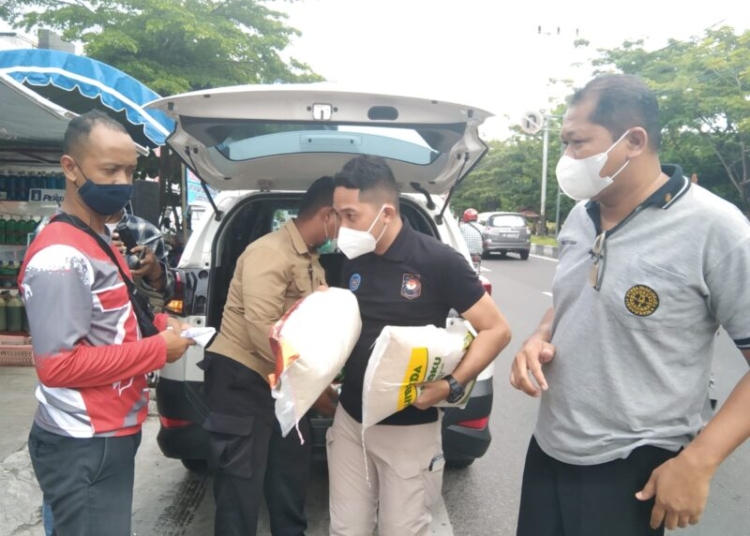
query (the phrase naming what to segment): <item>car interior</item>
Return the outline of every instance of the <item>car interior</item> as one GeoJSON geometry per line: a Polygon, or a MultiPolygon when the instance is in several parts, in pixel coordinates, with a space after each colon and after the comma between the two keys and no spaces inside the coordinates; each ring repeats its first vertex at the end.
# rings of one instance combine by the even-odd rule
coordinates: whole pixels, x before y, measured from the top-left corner
{"type": "MultiPolygon", "coordinates": [[[[208,294],[211,298],[207,310],[207,325],[219,328],[230,284],[237,260],[249,244],[266,234],[281,227],[291,215],[295,214],[302,194],[258,193],[241,201],[224,216],[224,220],[215,236],[212,252],[211,274],[208,294]]],[[[402,220],[408,225],[420,232],[433,236],[439,235],[434,222],[412,201],[402,196],[400,206],[402,220]]],[[[341,267],[345,256],[339,252],[322,255],[320,261],[326,272],[327,283],[331,286],[339,287],[341,267]]]]}

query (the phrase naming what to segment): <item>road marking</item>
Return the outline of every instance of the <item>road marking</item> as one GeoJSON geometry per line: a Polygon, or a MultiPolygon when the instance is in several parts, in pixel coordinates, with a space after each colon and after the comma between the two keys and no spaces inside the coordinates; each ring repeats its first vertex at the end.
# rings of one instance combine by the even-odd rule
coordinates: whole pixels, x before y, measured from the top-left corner
{"type": "Polygon", "coordinates": [[[530,254],[530,256],[534,258],[546,260],[552,262],[558,262],[558,259],[556,259],[544,256],[534,254],[530,254]]]}
{"type": "Polygon", "coordinates": [[[553,294],[551,292],[543,291],[542,294],[547,296],[551,298],[553,297],[553,294]]]}
{"type": "Polygon", "coordinates": [[[454,534],[445,505],[443,498],[441,497],[438,503],[431,510],[433,518],[430,527],[430,534],[436,536],[454,536],[454,534]]]}

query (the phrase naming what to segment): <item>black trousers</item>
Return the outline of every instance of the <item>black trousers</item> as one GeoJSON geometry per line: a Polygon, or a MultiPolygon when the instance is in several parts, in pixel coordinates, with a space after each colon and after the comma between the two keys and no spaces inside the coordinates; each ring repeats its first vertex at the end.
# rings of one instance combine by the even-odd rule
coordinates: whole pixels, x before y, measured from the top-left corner
{"type": "Polygon", "coordinates": [[[214,532],[216,536],[256,536],[260,506],[264,495],[268,506],[272,536],[304,536],[307,525],[304,507],[311,466],[311,439],[309,419],[300,420],[300,430],[305,441],[303,446],[295,430],[283,439],[274,411],[274,403],[268,383],[257,373],[236,361],[218,354],[207,352],[205,367],[205,384],[210,413],[204,427],[209,431],[210,465],[213,472],[216,509],[214,532]]]}
{"type": "Polygon", "coordinates": [[[52,507],[55,536],[130,536],[134,475],[134,459],[141,440],[141,433],[122,437],[74,438],[51,433],[34,424],[31,430],[28,443],[32,464],[46,503],[52,507]]]}
{"type": "Polygon", "coordinates": [[[635,494],[646,484],[653,470],[677,454],[657,447],[646,446],[635,449],[628,458],[591,466],[579,466],[562,463],[544,453],[532,436],[527,454],[523,479],[517,536],[660,536],[664,534],[664,526],[654,531],[649,525],[654,500],[642,502],[635,498],[635,494]]]}

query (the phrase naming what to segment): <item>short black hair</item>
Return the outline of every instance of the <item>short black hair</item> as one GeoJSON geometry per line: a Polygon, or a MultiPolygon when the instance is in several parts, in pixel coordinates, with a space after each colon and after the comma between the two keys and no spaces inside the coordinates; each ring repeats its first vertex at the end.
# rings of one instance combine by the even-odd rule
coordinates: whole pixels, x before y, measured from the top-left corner
{"type": "Polygon", "coordinates": [[[392,171],[385,159],[379,156],[363,155],[349,160],[344,166],[341,171],[336,174],[334,178],[335,187],[341,187],[360,190],[360,197],[373,193],[377,199],[392,203],[397,211],[399,207],[399,188],[392,171]]]}
{"type": "Polygon", "coordinates": [[[88,138],[91,132],[96,125],[102,125],[113,130],[127,134],[129,134],[123,125],[102,111],[94,109],[78,116],[72,119],[69,123],[64,135],[63,146],[63,154],[69,154],[73,151],[80,149],[88,138]]]}
{"type": "Polygon", "coordinates": [[[574,106],[589,98],[595,99],[595,105],[588,120],[609,130],[614,140],[620,137],[631,127],[642,127],[648,133],[649,147],[655,152],[659,151],[661,137],[658,101],[655,94],[637,75],[611,74],[597,77],[590,81],[582,88],[576,91],[570,99],[569,105],[574,106]]]}
{"type": "Polygon", "coordinates": [[[312,218],[321,208],[333,207],[333,193],[334,187],[333,182],[333,178],[329,176],[322,176],[315,181],[304,194],[299,207],[298,217],[302,219],[312,218]]]}

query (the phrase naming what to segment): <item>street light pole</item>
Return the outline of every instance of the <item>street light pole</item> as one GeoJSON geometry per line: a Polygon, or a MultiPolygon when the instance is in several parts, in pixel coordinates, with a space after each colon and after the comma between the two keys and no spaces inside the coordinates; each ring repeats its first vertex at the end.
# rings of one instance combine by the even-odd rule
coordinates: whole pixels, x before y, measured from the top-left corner
{"type": "Polygon", "coordinates": [[[546,236],[547,232],[546,223],[546,197],[547,179],[548,157],[549,135],[549,116],[545,113],[543,121],[543,161],[541,193],[540,224],[540,235],[546,236]]]}

